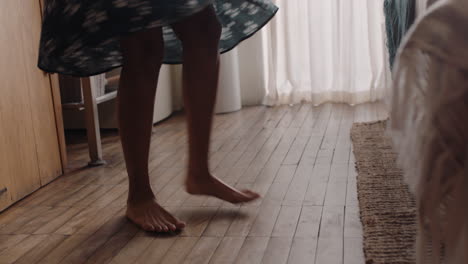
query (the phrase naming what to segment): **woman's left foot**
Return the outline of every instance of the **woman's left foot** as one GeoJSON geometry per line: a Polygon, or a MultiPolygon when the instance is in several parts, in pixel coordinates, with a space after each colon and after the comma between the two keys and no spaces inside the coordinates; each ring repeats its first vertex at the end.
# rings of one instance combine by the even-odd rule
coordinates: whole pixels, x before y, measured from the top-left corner
{"type": "Polygon", "coordinates": [[[200,178],[189,176],[186,182],[186,189],[188,193],[195,195],[206,195],[215,197],[220,199],[234,204],[243,203],[247,203],[255,200],[261,197],[259,194],[249,190],[238,190],[221,181],[221,180],[215,177],[210,175],[202,178],[201,181],[200,178]]]}

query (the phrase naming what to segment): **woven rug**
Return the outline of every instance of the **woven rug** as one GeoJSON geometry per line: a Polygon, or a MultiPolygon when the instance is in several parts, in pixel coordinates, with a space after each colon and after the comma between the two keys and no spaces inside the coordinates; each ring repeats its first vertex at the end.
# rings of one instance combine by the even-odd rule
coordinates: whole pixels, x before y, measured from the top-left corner
{"type": "Polygon", "coordinates": [[[357,123],[353,125],[351,133],[356,161],[356,167],[358,172],[357,183],[360,212],[364,233],[364,251],[367,264],[382,263],[415,263],[414,245],[417,232],[416,217],[416,208],[414,200],[403,178],[402,170],[397,167],[396,159],[397,155],[392,148],[392,140],[385,134],[386,124],[385,120],[371,123],[357,123]]]}

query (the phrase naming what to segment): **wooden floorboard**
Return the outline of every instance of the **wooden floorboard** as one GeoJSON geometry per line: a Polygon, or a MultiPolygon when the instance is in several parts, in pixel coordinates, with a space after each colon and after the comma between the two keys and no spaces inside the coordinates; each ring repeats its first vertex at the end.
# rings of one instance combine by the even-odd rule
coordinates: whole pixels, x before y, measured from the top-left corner
{"type": "Polygon", "coordinates": [[[253,188],[263,196],[252,204],[232,205],[213,198],[192,196],[186,193],[183,185],[186,167],[187,136],[184,115],[177,114],[154,127],[151,147],[150,174],[153,188],[160,202],[166,209],[188,223],[186,229],[176,236],[143,233],[124,217],[127,189],[125,166],[118,137],[115,132],[103,132],[103,152],[108,165],[98,168],[87,168],[87,149],[84,139],[72,140],[68,148],[71,166],[68,173],[24,199],[0,214],[0,263],[240,263],[282,263],[351,264],[364,262],[362,250],[362,228],[359,217],[354,159],[349,132],[353,123],[387,119],[387,113],[382,103],[355,106],[327,104],[316,107],[309,104],[273,107],[248,107],[238,112],[215,116],[209,165],[218,177],[239,188],[253,188]]]}

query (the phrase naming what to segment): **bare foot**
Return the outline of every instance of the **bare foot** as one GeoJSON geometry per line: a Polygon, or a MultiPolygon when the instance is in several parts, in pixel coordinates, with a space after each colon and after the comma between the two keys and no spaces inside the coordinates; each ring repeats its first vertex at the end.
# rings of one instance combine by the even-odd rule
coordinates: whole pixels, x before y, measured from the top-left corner
{"type": "Polygon", "coordinates": [[[131,221],[146,231],[165,232],[169,232],[179,230],[184,228],[185,224],[177,219],[173,216],[167,211],[158,204],[154,199],[152,199],[136,204],[128,203],[126,215],[131,221]]]}
{"type": "Polygon", "coordinates": [[[213,196],[225,201],[235,204],[241,203],[245,203],[253,201],[259,198],[261,196],[256,193],[249,190],[243,190],[239,191],[228,185],[217,178],[211,175],[203,180],[199,180],[200,178],[193,177],[189,176],[186,182],[186,189],[188,193],[196,195],[204,195],[213,196]]]}

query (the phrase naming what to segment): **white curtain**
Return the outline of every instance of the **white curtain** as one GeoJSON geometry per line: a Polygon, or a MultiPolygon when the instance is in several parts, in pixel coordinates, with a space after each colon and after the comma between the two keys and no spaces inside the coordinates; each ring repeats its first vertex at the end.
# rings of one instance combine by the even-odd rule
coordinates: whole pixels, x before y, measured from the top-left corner
{"type": "MultiPolygon", "coordinates": [[[[391,74],[389,69],[383,10],[383,0],[272,0],[281,8],[275,18],[258,34],[244,42],[237,49],[237,58],[235,63],[227,63],[230,68],[239,73],[240,97],[242,106],[263,104],[270,105],[310,102],[317,105],[326,102],[334,102],[356,104],[380,100],[386,97],[391,86],[391,74]]],[[[181,109],[181,66],[173,67],[173,104],[175,109],[181,109]]],[[[227,92],[226,87],[220,87],[217,108],[232,108],[225,103],[232,97],[231,91],[227,92]]],[[[225,78],[221,78],[220,85],[235,86],[226,82],[225,78]]]]}
{"type": "MultiPolygon", "coordinates": [[[[269,67],[265,63],[264,37],[263,39],[264,30],[249,39],[243,42],[235,49],[226,54],[221,55],[221,59],[220,80],[216,105],[216,113],[223,113],[237,110],[237,107],[232,107],[240,101],[240,106],[262,105],[266,92],[266,70],[269,67]],[[235,80],[236,76],[239,80],[235,80]]],[[[174,110],[178,110],[183,108],[182,99],[182,67],[179,65],[171,65],[172,79],[172,83],[171,87],[173,98],[172,102],[174,110]]]]}
{"type": "Polygon", "coordinates": [[[267,53],[263,60],[268,69],[264,73],[266,80],[266,94],[264,103],[268,105],[285,104],[291,104],[307,101],[317,105],[326,102],[335,102],[355,104],[379,100],[384,98],[390,79],[385,41],[385,33],[383,9],[383,0],[276,0],[275,2],[280,8],[276,18],[272,20],[263,35],[263,44],[267,53]]]}
{"type": "Polygon", "coordinates": [[[418,17],[423,14],[427,7],[427,0],[416,0],[416,9],[417,15],[418,17]]]}

